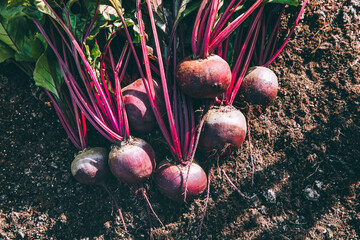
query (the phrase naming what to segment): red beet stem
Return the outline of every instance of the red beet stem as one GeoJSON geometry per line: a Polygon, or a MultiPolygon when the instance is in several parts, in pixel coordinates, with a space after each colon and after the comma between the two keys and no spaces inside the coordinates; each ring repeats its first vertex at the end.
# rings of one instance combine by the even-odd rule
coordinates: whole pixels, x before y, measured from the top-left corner
{"type": "Polygon", "coordinates": [[[272,56],[270,60],[269,60],[263,65],[266,66],[267,66],[271,64],[278,56],[287,44],[295,29],[300,19],[308,1],[309,0],[304,0],[303,4],[297,17],[295,22],[288,35],[286,39],[282,45],[276,53],[272,56]]]}
{"type": "Polygon", "coordinates": [[[262,23],[258,21],[261,15],[263,10],[263,6],[262,6],[259,11],[256,17],[255,22],[257,22],[257,26],[255,31],[252,43],[251,43],[249,51],[247,55],[246,59],[239,77],[236,82],[235,86],[231,92],[231,96],[228,102],[231,104],[232,104],[240,87],[242,80],[246,73],[247,68],[249,67],[250,61],[254,51],[260,28],[261,24],[262,23]]]}
{"type": "MultiPolygon", "coordinates": [[[[269,52],[272,46],[272,51],[274,50],[276,43],[276,37],[279,31],[280,25],[281,17],[284,11],[285,5],[281,10],[275,25],[273,30],[269,38],[267,45],[265,49],[264,56],[264,60],[263,60],[264,62],[266,58],[267,59],[269,52]]],[[[263,62],[258,62],[260,63],[256,65],[262,65],[265,63],[263,62]]]]}
{"type": "Polygon", "coordinates": [[[213,30],[211,35],[211,39],[212,39],[219,34],[220,31],[224,26],[229,19],[229,18],[233,16],[233,14],[238,6],[241,4],[242,0],[238,0],[238,3],[234,6],[233,6],[236,0],[231,0],[233,1],[229,4],[220,18],[217,22],[213,30]],[[229,12],[232,7],[232,9],[230,13],[229,12]]]}
{"type": "Polygon", "coordinates": [[[215,21],[219,6],[220,2],[219,0],[212,0],[209,17],[207,20],[207,23],[203,39],[202,47],[200,57],[203,58],[207,58],[207,57],[209,54],[209,48],[210,36],[212,31],[213,25],[215,21]]]}
{"type": "Polygon", "coordinates": [[[261,4],[262,0],[256,0],[256,1],[247,11],[237,18],[232,22],[214,38],[215,39],[211,41],[209,49],[209,52],[213,52],[217,47],[222,42],[231,35],[231,34],[247,17],[261,4]]]}
{"type": "Polygon", "coordinates": [[[206,5],[207,5],[208,0],[202,0],[202,2],[197,13],[197,14],[194,25],[192,33],[192,38],[191,42],[193,54],[195,54],[196,56],[197,51],[198,33],[199,26],[200,22],[201,16],[204,10],[206,5]]]}
{"type": "MultiPolygon", "coordinates": [[[[150,66],[149,59],[146,53],[147,53],[147,50],[145,37],[141,37],[141,45],[143,53],[143,58],[145,67],[146,77],[146,79],[140,71],[142,77],[149,97],[150,103],[151,104],[156,118],[160,128],[169,147],[173,155],[176,159],[181,159],[181,152],[179,156],[179,154],[178,147],[175,147],[174,143],[165,125],[161,115],[160,111],[156,102],[155,95],[150,86],[152,86],[152,79],[150,66]]],[[[145,34],[142,22],[142,17],[140,5],[140,1],[138,0],[137,1],[137,13],[138,21],[140,22],[139,26],[140,32],[142,36],[145,36],[145,34]]],[[[173,128],[172,133],[173,134],[177,134],[175,133],[173,128]]],[[[138,63],[140,69],[141,67],[139,62],[139,64],[138,63]]]]}

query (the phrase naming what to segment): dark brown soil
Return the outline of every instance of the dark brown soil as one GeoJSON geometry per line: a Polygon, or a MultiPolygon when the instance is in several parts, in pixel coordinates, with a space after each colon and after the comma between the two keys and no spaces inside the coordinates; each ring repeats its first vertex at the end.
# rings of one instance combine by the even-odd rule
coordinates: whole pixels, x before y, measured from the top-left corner
{"type": "MultiPolygon", "coordinates": [[[[271,67],[280,79],[280,90],[274,105],[269,108],[257,119],[251,120],[250,124],[256,172],[252,183],[248,141],[221,166],[235,183],[251,200],[243,200],[216,169],[212,180],[209,204],[202,231],[201,239],[360,239],[360,29],[360,2],[356,0],[311,0],[306,9],[305,16],[296,29],[296,36],[277,60],[271,67]]],[[[119,200],[129,231],[124,233],[121,222],[113,210],[111,202],[105,191],[100,188],[81,185],[74,180],[70,172],[70,164],[76,151],[66,136],[45,94],[26,77],[10,66],[0,65],[0,239],[139,239],[148,238],[148,218],[144,200],[137,196],[126,186],[119,184],[113,179],[108,184],[119,200]]],[[[155,210],[164,224],[164,228],[152,217],[154,239],[192,239],[196,237],[205,200],[205,193],[198,199],[186,205],[172,202],[166,199],[154,188],[151,179],[148,194],[155,210]]],[[[160,140],[153,140],[156,150],[164,155],[164,145],[160,140]]],[[[107,142],[96,142],[106,146],[107,142]]]]}

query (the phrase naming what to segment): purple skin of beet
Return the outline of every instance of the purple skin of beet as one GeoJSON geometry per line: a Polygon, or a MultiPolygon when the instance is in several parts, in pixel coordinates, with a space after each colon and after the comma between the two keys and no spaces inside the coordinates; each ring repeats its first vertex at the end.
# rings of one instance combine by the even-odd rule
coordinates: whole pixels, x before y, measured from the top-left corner
{"type": "MultiPolygon", "coordinates": [[[[150,132],[157,126],[157,122],[150,103],[148,97],[144,84],[142,79],[138,79],[124,88],[122,90],[125,107],[127,114],[129,125],[132,131],[138,134],[146,134],[150,132]]],[[[164,102],[160,96],[162,96],[162,89],[160,85],[154,80],[153,83],[156,99],[160,109],[160,112],[164,107],[164,102]]]]}
{"type": "MultiPolygon", "coordinates": [[[[155,181],[158,188],[162,194],[171,199],[180,202],[184,201],[185,184],[188,168],[187,166],[179,165],[174,165],[167,161],[162,161],[159,165],[155,173],[155,181]]],[[[188,179],[187,192],[187,199],[191,200],[200,194],[206,189],[207,185],[207,177],[203,169],[196,163],[192,163],[190,170],[188,179]]]]}
{"type": "Polygon", "coordinates": [[[187,60],[182,62],[177,66],[176,73],[176,79],[179,86],[184,93],[191,97],[196,98],[213,98],[225,92],[229,86],[231,82],[231,70],[227,62],[223,59],[217,55],[212,55],[205,59],[187,60]]]}
{"type": "Polygon", "coordinates": [[[210,109],[207,115],[204,123],[203,130],[200,136],[198,147],[199,151],[200,151],[209,155],[216,153],[222,154],[229,146],[231,150],[232,149],[238,149],[243,142],[246,136],[247,128],[246,120],[244,115],[240,111],[236,109],[232,106],[222,106],[218,107],[214,107],[210,109]]]}
{"type": "Polygon", "coordinates": [[[71,170],[72,174],[77,181],[81,183],[90,185],[95,184],[99,185],[103,184],[108,177],[110,173],[107,163],[108,157],[108,152],[105,148],[97,147],[93,147],[95,148],[90,148],[83,151],[78,154],[73,161],[71,165],[71,170]]]}
{"type": "Polygon", "coordinates": [[[156,165],[155,158],[155,153],[151,146],[148,143],[141,139],[133,137],[127,141],[121,142],[119,146],[115,144],[113,145],[109,155],[109,167],[112,173],[119,181],[132,185],[140,184],[147,180],[150,176],[154,170],[156,165]]]}
{"type": "Polygon", "coordinates": [[[245,101],[251,104],[264,106],[265,107],[273,103],[276,97],[278,89],[278,81],[277,77],[273,71],[268,68],[264,67],[254,67],[249,69],[248,73],[243,80],[240,87],[240,94],[243,95],[245,101]]]}

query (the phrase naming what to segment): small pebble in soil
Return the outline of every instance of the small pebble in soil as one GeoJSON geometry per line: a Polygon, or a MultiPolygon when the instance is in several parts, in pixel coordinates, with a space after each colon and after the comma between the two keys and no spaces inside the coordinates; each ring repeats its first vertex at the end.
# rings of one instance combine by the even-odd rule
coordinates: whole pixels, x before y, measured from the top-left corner
{"type": "Polygon", "coordinates": [[[108,221],[104,223],[104,226],[106,229],[110,229],[111,228],[111,224],[110,221],[108,221]]]}
{"type": "Polygon", "coordinates": [[[323,185],[323,182],[319,181],[320,180],[315,180],[315,184],[318,189],[321,189],[323,185]]]}
{"type": "Polygon", "coordinates": [[[320,194],[310,186],[307,186],[304,190],[304,196],[305,196],[307,200],[312,201],[317,201],[320,196],[320,194]]]}
{"type": "Polygon", "coordinates": [[[269,190],[263,192],[263,196],[265,197],[266,201],[270,202],[271,203],[276,203],[276,194],[274,190],[273,189],[269,189],[269,190]]]}
{"type": "Polygon", "coordinates": [[[19,237],[23,239],[24,237],[25,239],[25,235],[22,231],[18,231],[17,233],[19,237]]]}
{"type": "Polygon", "coordinates": [[[32,173],[31,169],[30,168],[26,168],[24,171],[24,174],[28,176],[32,173]]]}
{"type": "Polygon", "coordinates": [[[255,194],[253,194],[253,195],[249,197],[248,202],[252,204],[256,207],[259,206],[260,202],[260,201],[259,197],[255,194]]]}
{"type": "Polygon", "coordinates": [[[52,167],[56,169],[58,168],[58,167],[55,162],[51,162],[50,165],[52,167]]]}
{"type": "Polygon", "coordinates": [[[68,223],[67,222],[67,216],[63,213],[61,213],[59,217],[59,221],[64,224],[68,223]]]}
{"type": "Polygon", "coordinates": [[[268,212],[265,210],[267,210],[265,206],[263,204],[260,209],[260,212],[264,215],[268,212]]]}

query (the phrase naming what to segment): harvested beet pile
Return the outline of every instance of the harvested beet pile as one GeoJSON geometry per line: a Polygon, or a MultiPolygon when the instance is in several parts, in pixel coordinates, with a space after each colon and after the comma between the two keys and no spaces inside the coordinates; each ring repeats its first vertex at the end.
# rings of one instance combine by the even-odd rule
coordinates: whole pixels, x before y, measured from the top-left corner
{"type": "MultiPolygon", "coordinates": [[[[359,160],[360,118],[360,50],[358,24],[360,20],[360,5],[357,0],[339,1],[317,1],[308,2],[304,16],[295,29],[294,36],[275,61],[268,66],[278,77],[279,89],[274,103],[266,108],[247,106],[241,98],[235,98],[233,104],[243,112],[248,122],[251,140],[248,134],[240,148],[225,153],[228,159],[221,158],[208,164],[202,153],[194,155],[207,174],[212,166],[209,199],[201,233],[201,239],[325,239],[360,238],[359,226],[360,164],[359,160]],[[231,180],[248,198],[242,198],[224,177],[224,171],[231,180]],[[251,157],[256,168],[252,179],[251,157]]],[[[190,239],[197,236],[206,199],[206,191],[192,200],[183,203],[167,199],[156,186],[154,175],[141,186],[130,187],[120,183],[113,177],[107,181],[108,190],[113,193],[123,213],[127,233],[111,199],[103,188],[93,185],[82,185],[71,175],[70,166],[78,150],[64,130],[47,94],[13,64],[0,64],[0,222],[0,239],[135,239],[150,238],[149,229],[151,225],[153,239],[190,239]],[[148,195],[152,208],[164,225],[157,220],[144,197],[148,195]]],[[[164,139],[164,130],[159,129],[141,137],[150,144],[155,151],[158,166],[161,160],[191,155],[189,149],[183,144],[171,154],[168,147],[174,142],[164,139]]],[[[88,124],[88,145],[109,148],[109,142],[97,130],[101,128],[88,124]]],[[[155,48],[150,62],[155,78],[161,82],[161,68],[152,60],[158,58],[155,48]]],[[[173,114],[179,119],[184,108],[190,113],[191,105],[185,95],[180,99],[179,112],[173,114]]],[[[121,58],[122,48],[126,48],[124,60],[131,48],[120,39],[112,56],[121,58]]],[[[166,116],[166,104],[160,103],[159,115],[166,116]]],[[[127,74],[127,81],[139,79],[138,74],[127,74]]],[[[136,61],[131,55],[128,66],[136,66],[136,61]]],[[[153,37],[152,27],[148,24],[145,29],[150,32],[149,39],[153,37]]],[[[125,126],[122,131],[113,133],[127,137],[125,126]]],[[[106,64],[110,64],[110,53],[104,56],[106,64]]],[[[298,9],[285,9],[295,16],[298,9]]],[[[196,122],[201,113],[196,112],[193,117],[196,122]]],[[[164,124],[167,128],[171,123],[164,117],[164,124]]],[[[291,18],[288,25],[284,24],[281,28],[291,28],[291,18]]],[[[192,119],[190,114],[187,122],[191,127],[192,119]]],[[[150,16],[143,13],[144,22],[150,16]]],[[[200,57],[204,57],[200,49],[197,53],[200,57]]],[[[139,53],[141,63],[145,55],[139,53]]],[[[171,93],[169,101],[174,102],[171,93]]],[[[184,138],[179,134],[180,143],[184,138]]],[[[116,75],[110,71],[109,77],[116,75]]]]}

